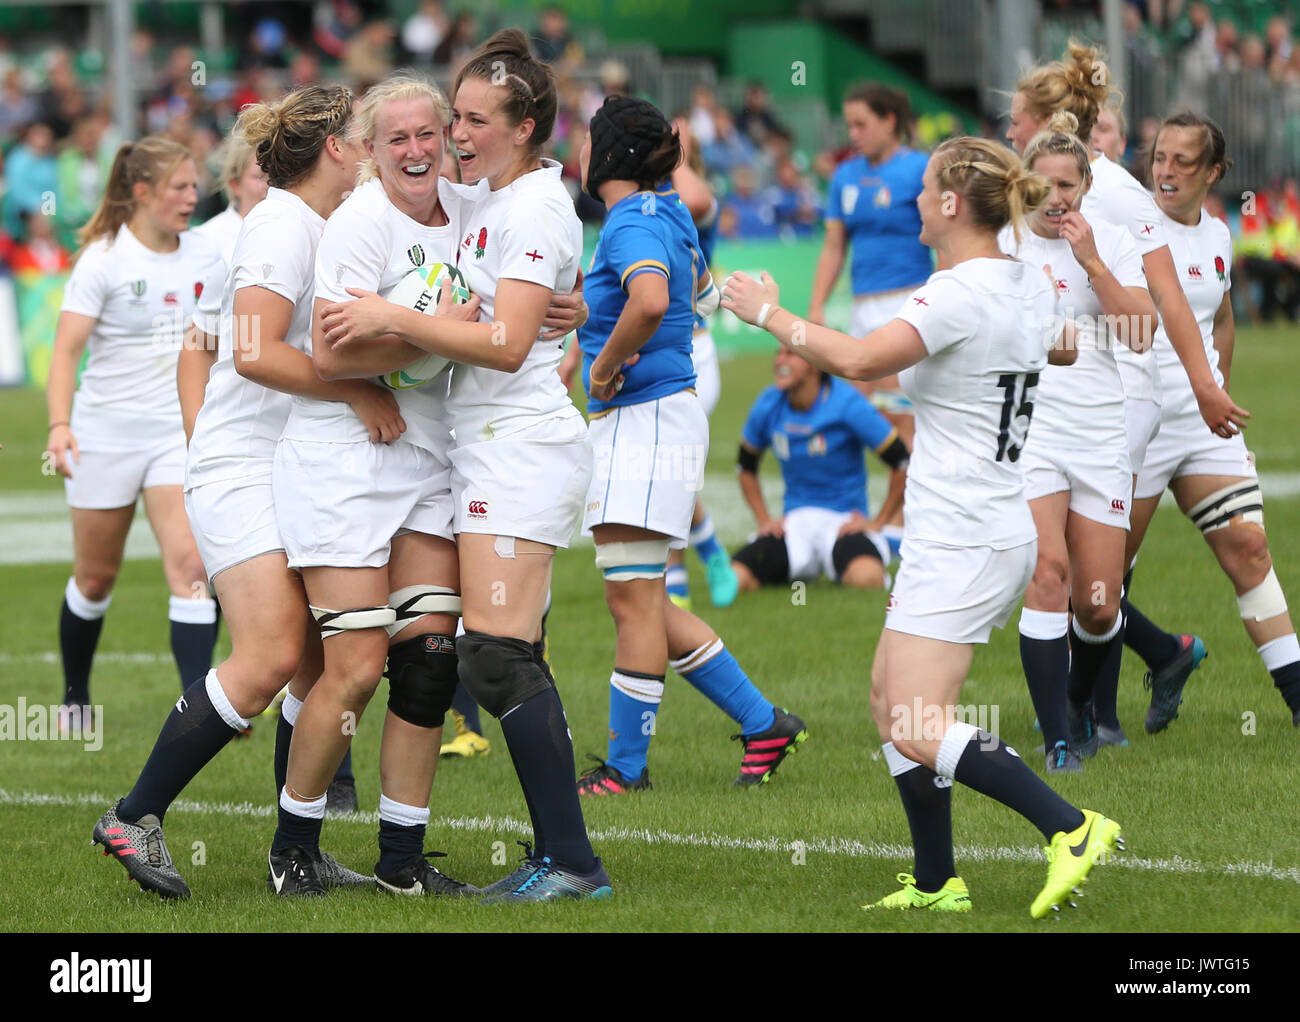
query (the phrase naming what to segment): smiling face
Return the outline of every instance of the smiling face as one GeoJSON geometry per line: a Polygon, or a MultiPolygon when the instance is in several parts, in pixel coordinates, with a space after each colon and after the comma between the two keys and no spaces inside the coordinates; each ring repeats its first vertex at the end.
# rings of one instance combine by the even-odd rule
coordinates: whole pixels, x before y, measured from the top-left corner
{"type": "Polygon", "coordinates": [[[425,219],[438,201],[438,180],[444,144],[444,129],[432,102],[426,98],[390,99],[375,112],[373,137],[364,141],[365,152],[374,162],[381,182],[388,196],[399,209],[418,220],[425,219]]]}
{"type": "Polygon", "coordinates": [[[1009,127],[1005,137],[1018,154],[1022,154],[1030,141],[1044,126],[1045,121],[1034,116],[1029,109],[1025,94],[1017,91],[1012,98],[1009,127]]]}
{"type": "Polygon", "coordinates": [[[1152,176],[1156,201],[1167,214],[1179,222],[1192,223],[1199,219],[1199,210],[1204,203],[1209,189],[1220,177],[1220,167],[1210,165],[1205,156],[1205,132],[1197,127],[1169,126],[1158,131],[1153,149],[1152,176]]]}
{"type": "Polygon", "coordinates": [[[883,117],[876,114],[867,103],[860,100],[851,100],[843,105],[843,115],[853,147],[870,161],[875,162],[896,143],[895,130],[895,119],[892,115],[883,117]]]}
{"type": "Polygon", "coordinates": [[[142,183],[135,185],[134,192],[137,203],[137,211],[145,216],[160,234],[179,234],[188,228],[190,218],[197,204],[198,188],[197,172],[193,160],[187,158],[180,161],[168,179],[152,187],[142,183]]]}
{"type": "Polygon", "coordinates": [[[463,182],[472,184],[486,177],[495,189],[521,157],[528,155],[528,145],[534,124],[530,117],[513,126],[501,106],[508,95],[506,86],[494,86],[486,78],[468,77],[463,80],[454,100],[452,111],[451,138],[456,148],[463,182]]]}
{"type": "Polygon", "coordinates": [[[1043,153],[1035,159],[1031,169],[1046,177],[1052,185],[1052,189],[1046,201],[1031,217],[1031,229],[1041,236],[1052,238],[1059,237],[1060,219],[1065,212],[1078,210],[1087,191],[1087,185],[1079,169],[1078,162],[1073,156],[1061,153],[1043,153]]]}
{"type": "Polygon", "coordinates": [[[819,375],[819,371],[799,355],[785,348],[780,348],[774,358],[773,368],[775,383],[778,389],[784,392],[789,392],[798,388],[810,378],[819,375]]]}

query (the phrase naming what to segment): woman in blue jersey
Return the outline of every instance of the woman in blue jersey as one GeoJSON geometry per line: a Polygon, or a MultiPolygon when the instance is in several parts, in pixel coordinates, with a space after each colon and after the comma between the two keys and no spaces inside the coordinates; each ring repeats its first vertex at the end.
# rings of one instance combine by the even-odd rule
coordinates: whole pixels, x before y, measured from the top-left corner
{"type": "MultiPolygon", "coordinates": [[[[931,253],[917,240],[921,225],[917,204],[927,157],[907,146],[911,113],[908,97],[899,90],[870,82],[851,89],[845,96],[842,113],[857,155],[841,164],[832,175],[825,221],[825,241],[815,270],[808,316],[810,322],[825,325],[825,306],[852,245],[850,268],[854,307],[849,333],[861,338],[892,319],[908,294],[927,279],[931,271],[931,253]]],[[[870,386],[884,409],[905,412],[907,403],[897,396],[897,380],[889,376],[870,386]]],[[[910,441],[911,423],[893,420],[903,428],[904,439],[910,441]]]]}
{"type": "Polygon", "coordinates": [[[733,555],[733,566],[743,592],[824,575],[850,588],[881,589],[888,586],[889,545],[879,530],[902,506],[904,474],[908,453],[895,428],[852,386],[814,367],[796,352],[779,348],[774,363],[775,384],[760,393],[744,425],[738,463],[741,490],[758,523],[758,537],[733,555]],[[784,516],[771,518],[757,476],[759,457],[770,446],[779,460],[784,487],[784,516]],[[869,519],[863,451],[872,450],[891,468],[890,491],[875,520],[869,519]]]}
{"type": "Polygon", "coordinates": [[[658,110],[642,100],[614,96],[595,115],[580,157],[586,190],[609,210],[584,287],[591,317],[579,333],[595,463],[583,524],[596,543],[596,563],[604,571],[606,599],[616,623],[617,647],[611,689],[609,757],[578,782],[584,795],[614,794],[650,788],[646,759],[668,664],[739,723],[745,749],[739,786],[767,782],[782,759],[808,736],[802,720],[768,703],[706,623],[669,601],[663,580],[669,547],[685,547],[708,448],[708,420],[695,391],[691,349],[698,294],[716,294],[700,253],[696,228],[669,179],[680,160],[680,140],[658,110]]]}
{"type": "MultiPolygon", "coordinates": [[[[898,317],[861,339],[801,321],[779,306],[779,289],[765,273],[761,282],[736,272],[724,286],[724,306],[798,350],[816,366],[854,378],[876,378],[898,372],[917,412],[916,442],[909,465],[904,558],[873,663],[871,710],[913,834],[915,874],[898,874],[903,888],[867,908],[971,911],[971,898],[953,863],[951,784],[955,780],[1016,810],[1047,838],[1048,881],[1029,909],[1036,919],[1051,913],[1119,841],[1119,825],[1092,811],[1077,809],[1055,793],[1002,740],[956,718],[955,709],[977,645],[1005,623],[1033,573],[1036,543],[1033,519],[1024,498],[1019,453],[1029,428],[1035,384],[1057,342],[1052,288],[1041,269],[1001,255],[996,233],[1009,223],[1018,231],[1025,214],[1041,205],[1050,190],[1045,179],[1024,169],[1007,149],[989,140],[957,137],[938,146],[926,169],[921,197],[922,241],[935,248],[945,268],[907,298],[898,317]]],[[[1052,352],[1052,360],[1072,361],[1073,352],[1052,352]]]]}

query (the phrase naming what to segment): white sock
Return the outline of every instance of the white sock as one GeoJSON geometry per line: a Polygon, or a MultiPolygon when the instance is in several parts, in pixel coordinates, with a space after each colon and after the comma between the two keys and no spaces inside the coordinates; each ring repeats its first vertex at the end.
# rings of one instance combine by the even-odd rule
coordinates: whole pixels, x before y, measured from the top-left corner
{"type": "Polygon", "coordinates": [[[1066,635],[1069,627],[1069,612],[1051,612],[1034,610],[1023,608],[1018,625],[1019,634],[1031,639],[1046,640],[1058,639],[1066,635]]]}
{"type": "Polygon", "coordinates": [[[1118,613],[1111,627],[1106,633],[1098,635],[1085,631],[1081,626],[1077,617],[1073,618],[1072,627],[1073,634],[1084,643],[1100,645],[1111,641],[1118,633],[1123,623],[1123,615],[1118,613]]]}
{"type": "Polygon", "coordinates": [[[169,599],[169,620],[180,623],[193,624],[214,624],[216,620],[216,602],[210,598],[189,598],[172,595],[169,599]]]}
{"type": "Polygon", "coordinates": [[[690,546],[695,547],[707,541],[715,536],[715,530],[710,513],[706,514],[700,524],[691,528],[688,537],[690,546]]]}
{"type": "Polygon", "coordinates": [[[1256,648],[1267,670],[1271,672],[1296,661],[1300,660],[1300,643],[1295,632],[1268,642],[1256,648]]]}
{"type": "Polygon", "coordinates": [[[293,695],[292,692],[287,692],[281,704],[280,713],[282,718],[291,726],[295,726],[304,701],[293,695]]]}
{"type": "Polygon", "coordinates": [[[234,730],[242,732],[246,730],[251,726],[249,721],[241,717],[233,707],[222,687],[216,669],[212,668],[208,672],[205,679],[205,688],[211,702],[224,722],[234,730]]]}
{"type": "Polygon", "coordinates": [[[70,611],[79,618],[90,621],[101,619],[105,614],[112,600],[112,594],[99,601],[93,601],[83,595],[75,584],[75,579],[70,577],[65,588],[65,601],[70,611]]]}
{"type": "Polygon", "coordinates": [[[922,765],[907,758],[896,749],[893,742],[886,742],[882,746],[891,777],[898,777],[922,765]]]}
{"type": "Polygon", "coordinates": [[[418,826],[427,826],[430,816],[430,811],[428,807],[420,807],[404,804],[391,799],[381,793],[379,804],[379,814],[380,820],[403,827],[418,826]]]}
{"type": "Polygon", "coordinates": [[[308,819],[324,819],[327,798],[325,794],[321,794],[318,798],[311,801],[299,801],[289,796],[287,786],[281,790],[279,803],[280,807],[291,814],[308,819]]]}

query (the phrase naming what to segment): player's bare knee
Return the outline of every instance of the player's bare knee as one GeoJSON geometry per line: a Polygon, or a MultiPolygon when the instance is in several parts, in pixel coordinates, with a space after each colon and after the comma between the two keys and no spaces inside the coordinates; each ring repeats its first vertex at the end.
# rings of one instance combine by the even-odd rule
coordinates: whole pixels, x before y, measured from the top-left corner
{"type": "Polygon", "coordinates": [[[117,577],[117,570],[94,570],[77,575],[75,579],[76,587],[83,597],[92,602],[98,602],[104,600],[112,593],[117,577]]]}
{"type": "Polygon", "coordinates": [[[844,587],[868,590],[876,590],[884,588],[885,574],[883,563],[870,557],[858,557],[851,562],[841,576],[840,582],[844,587]]]}
{"type": "Polygon", "coordinates": [[[739,591],[751,592],[756,591],[760,588],[758,581],[746,565],[736,560],[732,560],[731,564],[733,572],[736,577],[739,591]]]}
{"type": "Polygon", "coordinates": [[[1090,601],[1081,604],[1076,601],[1074,605],[1074,615],[1081,629],[1093,635],[1104,635],[1114,627],[1119,611],[1118,601],[1109,600],[1099,605],[1093,605],[1090,601]]]}

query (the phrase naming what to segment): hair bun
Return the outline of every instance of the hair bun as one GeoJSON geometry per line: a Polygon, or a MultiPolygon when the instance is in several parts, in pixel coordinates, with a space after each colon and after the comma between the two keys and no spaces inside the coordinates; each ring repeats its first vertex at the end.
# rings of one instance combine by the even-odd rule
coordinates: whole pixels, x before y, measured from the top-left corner
{"type": "Polygon", "coordinates": [[[1079,120],[1072,112],[1065,110],[1059,110],[1052,114],[1046,125],[1046,129],[1051,132],[1073,135],[1078,134],[1079,120]]]}

